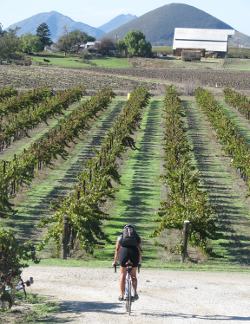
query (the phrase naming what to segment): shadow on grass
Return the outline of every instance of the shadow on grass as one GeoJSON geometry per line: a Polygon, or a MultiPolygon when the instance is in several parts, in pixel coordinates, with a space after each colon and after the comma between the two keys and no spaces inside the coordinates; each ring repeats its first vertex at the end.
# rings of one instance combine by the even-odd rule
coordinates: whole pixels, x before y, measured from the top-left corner
{"type": "MultiPolygon", "coordinates": [[[[250,265],[250,233],[246,230],[250,225],[250,219],[245,216],[248,209],[240,192],[236,192],[233,186],[234,179],[230,173],[230,168],[225,163],[225,154],[218,150],[213,143],[213,139],[209,134],[210,130],[207,127],[207,122],[204,121],[204,116],[195,106],[191,107],[188,102],[185,102],[186,111],[189,127],[188,135],[192,142],[194,154],[197,166],[200,172],[200,177],[203,181],[201,186],[208,194],[210,203],[213,207],[217,217],[217,235],[218,245],[225,251],[223,254],[232,261],[242,264],[250,265]]],[[[214,257],[223,257],[219,248],[218,253],[215,250],[212,255],[214,257]]]]}

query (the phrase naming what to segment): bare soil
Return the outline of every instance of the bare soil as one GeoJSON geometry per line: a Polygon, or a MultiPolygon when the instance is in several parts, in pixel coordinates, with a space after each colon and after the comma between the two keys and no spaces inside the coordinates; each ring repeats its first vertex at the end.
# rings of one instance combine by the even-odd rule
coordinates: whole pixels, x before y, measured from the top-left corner
{"type": "MultiPolygon", "coordinates": [[[[20,90],[29,89],[45,86],[52,87],[56,90],[70,88],[79,85],[84,85],[86,88],[89,94],[105,87],[110,87],[115,91],[119,91],[120,94],[126,94],[144,82],[122,77],[123,78],[107,73],[98,73],[98,70],[94,71],[85,69],[73,69],[53,67],[42,67],[32,66],[26,67],[10,65],[10,66],[0,66],[0,87],[6,86],[10,85],[20,90]]],[[[154,82],[143,83],[150,88],[150,90],[157,93],[161,93],[164,91],[164,87],[154,82]]]]}
{"type": "Polygon", "coordinates": [[[92,72],[93,71],[100,73],[110,74],[117,75],[121,75],[127,77],[131,76],[143,79],[168,81],[168,82],[177,84],[189,83],[193,83],[199,86],[213,87],[215,88],[232,87],[239,90],[248,90],[250,86],[250,72],[246,71],[232,71],[214,70],[198,69],[168,68],[134,68],[122,69],[92,68],[92,72]]]}
{"type": "Polygon", "coordinates": [[[32,275],[35,281],[32,291],[59,300],[60,306],[60,312],[51,318],[46,319],[46,323],[133,323],[227,323],[250,323],[250,309],[249,305],[250,295],[249,287],[250,283],[250,274],[242,273],[192,272],[180,271],[163,271],[142,269],[139,275],[139,300],[132,304],[132,315],[125,314],[125,306],[123,302],[118,302],[118,284],[119,274],[114,274],[112,269],[48,267],[35,266],[24,270],[24,277],[32,275]]]}

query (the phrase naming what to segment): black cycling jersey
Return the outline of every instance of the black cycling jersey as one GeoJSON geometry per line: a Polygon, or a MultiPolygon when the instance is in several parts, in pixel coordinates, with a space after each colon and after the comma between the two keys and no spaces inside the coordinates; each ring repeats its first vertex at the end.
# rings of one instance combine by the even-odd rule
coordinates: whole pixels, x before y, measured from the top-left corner
{"type": "MultiPolygon", "coordinates": [[[[140,257],[139,250],[139,245],[141,241],[141,240],[138,236],[138,246],[124,247],[121,245],[120,245],[119,254],[119,260],[121,267],[126,267],[126,262],[131,261],[133,265],[133,267],[138,267],[140,257]]],[[[120,243],[122,236],[118,237],[118,242],[120,243]]]]}

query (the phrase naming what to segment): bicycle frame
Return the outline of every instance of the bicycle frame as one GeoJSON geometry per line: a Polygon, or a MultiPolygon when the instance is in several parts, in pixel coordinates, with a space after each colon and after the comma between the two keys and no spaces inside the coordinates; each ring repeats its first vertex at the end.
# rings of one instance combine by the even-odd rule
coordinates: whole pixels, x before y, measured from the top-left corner
{"type": "MultiPolygon", "coordinates": [[[[126,269],[125,288],[125,294],[126,308],[126,312],[128,312],[130,316],[131,312],[131,305],[133,301],[132,293],[133,289],[132,279],[131,274],[133,268],[133,264],[131,262],[127,262],[126,265],[126,269]]],[[[117,264],[114,264],[113,267],[114,267],[114,271],[116,272],[117,264]]],[[[138,273],[140,272],[140,268],[141,266],[139,263],[138,268],[138,273]]]]}

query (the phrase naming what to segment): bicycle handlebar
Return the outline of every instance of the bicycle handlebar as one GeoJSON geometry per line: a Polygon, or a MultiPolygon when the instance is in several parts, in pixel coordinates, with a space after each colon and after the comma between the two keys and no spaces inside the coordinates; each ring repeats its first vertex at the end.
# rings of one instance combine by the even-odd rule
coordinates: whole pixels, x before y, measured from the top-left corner
{"type": "MultiPolygon", "coordinates": [[[[114,270],[115,274],[117,272],[117,268],[118,264],[116,263],[113,264],[114,270]]],[[[140,273],[141,266],[142,266],[140,262],[138,265],[138,273],[140,273]]]]}

